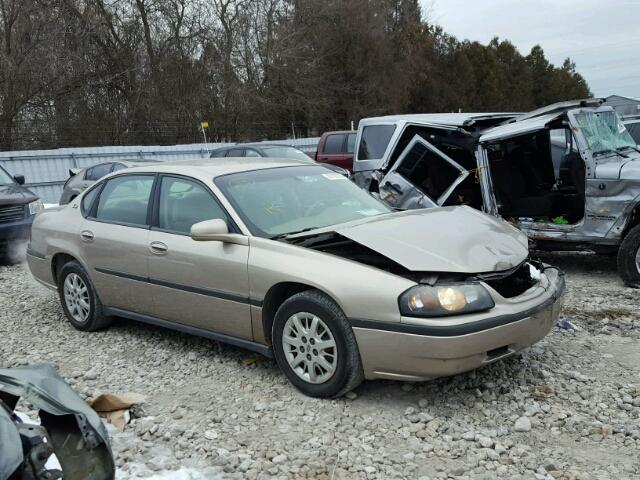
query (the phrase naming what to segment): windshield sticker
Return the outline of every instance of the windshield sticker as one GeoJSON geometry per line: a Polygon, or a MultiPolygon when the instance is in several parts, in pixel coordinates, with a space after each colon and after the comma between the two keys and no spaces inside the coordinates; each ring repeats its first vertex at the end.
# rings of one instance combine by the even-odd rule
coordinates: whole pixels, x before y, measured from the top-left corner
{"type": "Polygon", "coordinates": [[[344,176],[340,174],[336,173],[324,173],[326,174],[322,174],[322,176],[330,180],[346,180],[348,179],[344,176]]]}
{"type": "Polygon", "coordinates": [[[618,131],[619,133],[623,133],[626,129],[624,124],[621,122],[619,122],[618,125],[618,131]]]}

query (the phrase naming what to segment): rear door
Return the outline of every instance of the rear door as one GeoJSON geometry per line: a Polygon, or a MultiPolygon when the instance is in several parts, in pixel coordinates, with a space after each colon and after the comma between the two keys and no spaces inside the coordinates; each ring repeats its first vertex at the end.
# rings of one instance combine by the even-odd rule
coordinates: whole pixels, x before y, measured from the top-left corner
{"type": "Polygon", "coordinates": [[[219,218],[225,220],[231,232],[237,228],[213,194],[205,185],[190,177],[162,175],[159,182],[148,245],[149,276],[154,302],[154,316],[165,320],[246,339],[252,338],[248,292],[248,262],[249,246],[225,243],[217,241],[195,241],[190,236],[191,225],[201,221],[219,218]]]}
{"type": "Polygon", "coordinates": [[[138,174],[134,175],[121,175],[108,179],[90,206],[82,204],[89,209],[86,213],[86,217],[78,233],[81,255],[90,271],[89,273],[95,285],[98,295],[105,306],[120,308],[141,313],[149,313],[151,305],[150,289],[147,282],[148,264],[149,209],[151,192],[155,179],[155,174],[138,174]]]}
{"type": "Polygon", "coordinates": [[[424,208],[442,205],[449,197],[455,189],[469,174],[467,170],[420,136],[416,135],[402,152],[395,163],[381,181],[379,187],[380,197],[393,206],[399,208],[424,208]]]}

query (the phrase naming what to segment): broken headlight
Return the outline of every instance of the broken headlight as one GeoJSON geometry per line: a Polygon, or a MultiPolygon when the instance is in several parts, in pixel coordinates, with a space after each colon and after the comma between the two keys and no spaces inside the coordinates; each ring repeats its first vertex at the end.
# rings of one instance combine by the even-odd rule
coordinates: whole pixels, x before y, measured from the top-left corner
{"type": "Polygon", "coordinates": [[[413,287],[403,293],[399,299],[400,312],[403,316],[416,317],[438,317],[483,311],[493,308],[495,304],[487,290],[481,285],[477,283],[468,283],[466,284],[445,284],[432,286],[420,285],[413,287]]]}
{"type": "Polygon", "coordinates": [[[43,210],[44,206],[43,202],[39,199],[38,200],[31,202],[28,204],[29,212],[30,215],[34,215],[43,210]]]}

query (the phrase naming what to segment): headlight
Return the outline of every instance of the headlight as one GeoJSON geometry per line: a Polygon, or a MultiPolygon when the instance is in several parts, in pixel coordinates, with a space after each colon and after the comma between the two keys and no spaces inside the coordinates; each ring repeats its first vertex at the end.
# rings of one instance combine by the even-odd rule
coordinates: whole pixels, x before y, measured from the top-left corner
{"type": "Polygon", "coordinates": [[[433,286],[419,285],[411,288],[402,294],[399,299],[400,312],[403,316],[416,317],[437,317],[483,311],[493,308],[495,304],[487,290],[478,283],[470,283],[466,284],[446,284],[433,286]]]}
{"type": "Polygon", "coordinates": [[[44,209],[44,205],[42,201],[39,199],[37,200],[28,204],[29,210],[30,215],[34,215],[44,209]]]}

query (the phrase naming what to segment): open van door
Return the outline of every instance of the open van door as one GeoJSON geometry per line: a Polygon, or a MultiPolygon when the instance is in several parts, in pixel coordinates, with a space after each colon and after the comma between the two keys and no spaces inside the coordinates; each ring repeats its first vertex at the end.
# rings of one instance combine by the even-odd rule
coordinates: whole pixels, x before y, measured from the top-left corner
{"type": "Polygon", "coordinates": [[[379,184],[380,197],[393,207],[405,209],[426,208],[443,205],[457,187],[470,174],[467,170],[419,135],[415,135],[379,184]]]}

